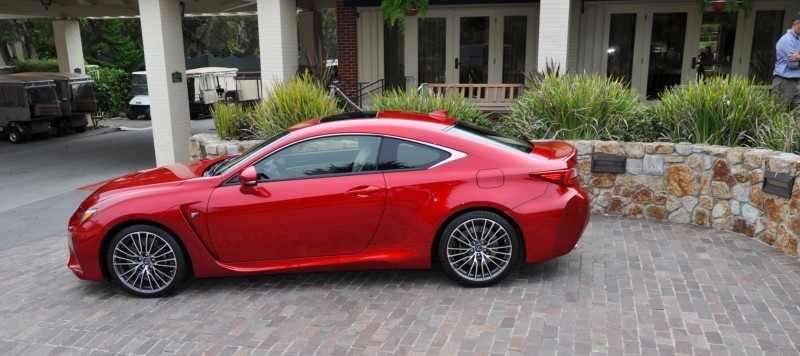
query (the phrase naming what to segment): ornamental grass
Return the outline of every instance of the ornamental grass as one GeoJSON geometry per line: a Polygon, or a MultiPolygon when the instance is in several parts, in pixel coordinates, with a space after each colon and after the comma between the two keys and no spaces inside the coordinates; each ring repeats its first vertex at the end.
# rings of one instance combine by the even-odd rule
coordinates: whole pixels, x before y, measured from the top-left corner
{"type": "Polygon", "coordinates": [[[709,78],[700,83],[675,87],[665,92],[661,99],[653,108],[655,116],[663,121],[666,137],[675,142],[687,141],[694,143],[703,143],[716,145],[762,147],[786,151],[797,151],[797,128],[785,105],[781,104],[776,95],[771,95],[766,87],[756,85],[753,80],[737,76],[726,78],[709,78]]]}
{"type": "Polygon", "coordinates": [[[626,126],[626,122],[639,116],[642,109],[638,101],[638,94],[621,81],[596,74],[567,74],[559,75],[546,75],[534,86],[527,90],[515,101],[509,120],[517,136],[531,138],[560,139],[609,139],[617,137],[620,129],[626,126]]]}

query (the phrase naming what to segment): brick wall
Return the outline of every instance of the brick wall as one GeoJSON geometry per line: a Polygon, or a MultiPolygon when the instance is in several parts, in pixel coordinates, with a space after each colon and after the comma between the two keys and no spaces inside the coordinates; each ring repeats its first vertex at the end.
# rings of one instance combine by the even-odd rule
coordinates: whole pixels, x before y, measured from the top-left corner
{"type": "Polygon", "coordinates": [[[357,101],[358,80],[357,41],[357,15],[356,8],[345,6],[345,0],[336,0],[338,56],[338,64],[339,86],[351,100],[357,101]]]}

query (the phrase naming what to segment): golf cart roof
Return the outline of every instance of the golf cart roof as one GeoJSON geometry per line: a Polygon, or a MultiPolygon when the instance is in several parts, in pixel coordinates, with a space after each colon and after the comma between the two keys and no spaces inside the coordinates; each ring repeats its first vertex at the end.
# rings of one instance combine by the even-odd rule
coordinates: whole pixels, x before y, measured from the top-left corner
{"type": "Polygon", "coordinates": [[[17,75],[2,75],[0,78],[0,85],[20,85],[26,88],[49,87],[54,87],[55,83],[51,80],[41,79],[33,76],[17,75]]]}
{"type": "Polygon", "coordinates": [[[8,76],[23,78],[29,80],[33,79],[40,80],[52,80],[56,81],[65,80],[71,82],[92,82],[92,78],[89,76],[84,74],[70,73],[46,72],[26,72],[22,73],[11,74],[8,76]]]}

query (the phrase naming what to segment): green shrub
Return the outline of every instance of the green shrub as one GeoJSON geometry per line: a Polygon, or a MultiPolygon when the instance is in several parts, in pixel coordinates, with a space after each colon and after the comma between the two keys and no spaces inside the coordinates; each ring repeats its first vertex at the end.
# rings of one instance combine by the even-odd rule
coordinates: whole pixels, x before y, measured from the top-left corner
{"type": "Polygon", "coordinates": [[[725,79],[721,78],[710,78],[700,84],[692,84],[676,87],[664,93],[654,108],[655,115],[663,120],[669,139],[675,142],[683,141],[732,146],[762,146],[769,147],[765,143],[773,140],[765,137],[763,143],[759,136],[764,135],[773,136],[779,133],[773,131],[773,125],[786,129],[783,115],[788,115],[785,106],[781,105],[775,96],[768,95],[765,88],[756,85],[752,80],[736,76],[725,79]]]}
{"type": "Polygon", "coordinates": [[[468,98],[452,95],[446,95],[439,93],[434,93],[424,90],[419,93],[408,93],[400,89],[395,88],[387,90],[380,94],[371,97],[374,110],[392,110],[409,111],[427,113],[444,110],[448,112],[448,116],[459,119],[461,121],[489,128],[496,125],[490,120],[488,115],[479,110],[475,104],[468,98]]]}
{"type": "Polygon", "coordinates": [[[130,92],[131,86],[131,75],[123,70],[114,68],[99,67],[86,72],[91,76],[95,83],[95,96],[98,102],[98,110],[108,113],[110,115],[118,115],[124,112],[125,107],[131,98],[130,92]]]}
{"type": "Polygon", "coordinates": [[[59,72],[59,67],[57,59],[24,59],[16,61],[13,65],[13,73],[30,72],[59,72]]]}
{"type": "Polygon", "coordinates": [[[638,112],[638,114],[624,122],[624,124],[619,126],[615,136],[620,140],[628,142],[656,142],[665,138],[665,130],[662,122],[656,117],[652,106],[641,106],[638,112]]]}
{"type": "Polygon", "coordinates": [[[276,83],[261,101],[254,106],[252,118],[256,136],[260,138],[266,138],[287,129],[296,124],[312,118],[341,113],[342,109],[338,105],[336,99],[330,95],[323,85],[306,72],[298,76],[287,85],[283,83],[276,83]]]}
{"type": "Polygon", "coordinates": [[[640,110],[637,93],[619,80],[608,78],[599,74],[577,75],[568,73],[559,76],[547,75],[534,86],[524,92],[514,103],[510,117],[510,123],[518,136],[529,138],[566,139],[614,139],[619,129],[639,114],[640,110]]]}
{"type": "Polygon", "coordinates": [[[221,139],[232,139],[245,140],[254,138],[254,131],[251,117],[252,113],[250,109],[235,104],[231,105],[219,101],[213,104],[211,111],[211,115],[216,127],[218,135],[221,139]]]}

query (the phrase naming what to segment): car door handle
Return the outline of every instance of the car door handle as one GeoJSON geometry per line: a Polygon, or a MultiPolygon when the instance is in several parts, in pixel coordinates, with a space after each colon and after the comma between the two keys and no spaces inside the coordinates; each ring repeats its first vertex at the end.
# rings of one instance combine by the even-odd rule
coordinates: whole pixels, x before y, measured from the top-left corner
{"type": "Polygon", "coordinates": [[[361,186],[350,189],[345,193],[349,195],[356,197],[367,197],[371,196],[375,194],[381,190],[381,188],[374,186],[361,186]]]}

